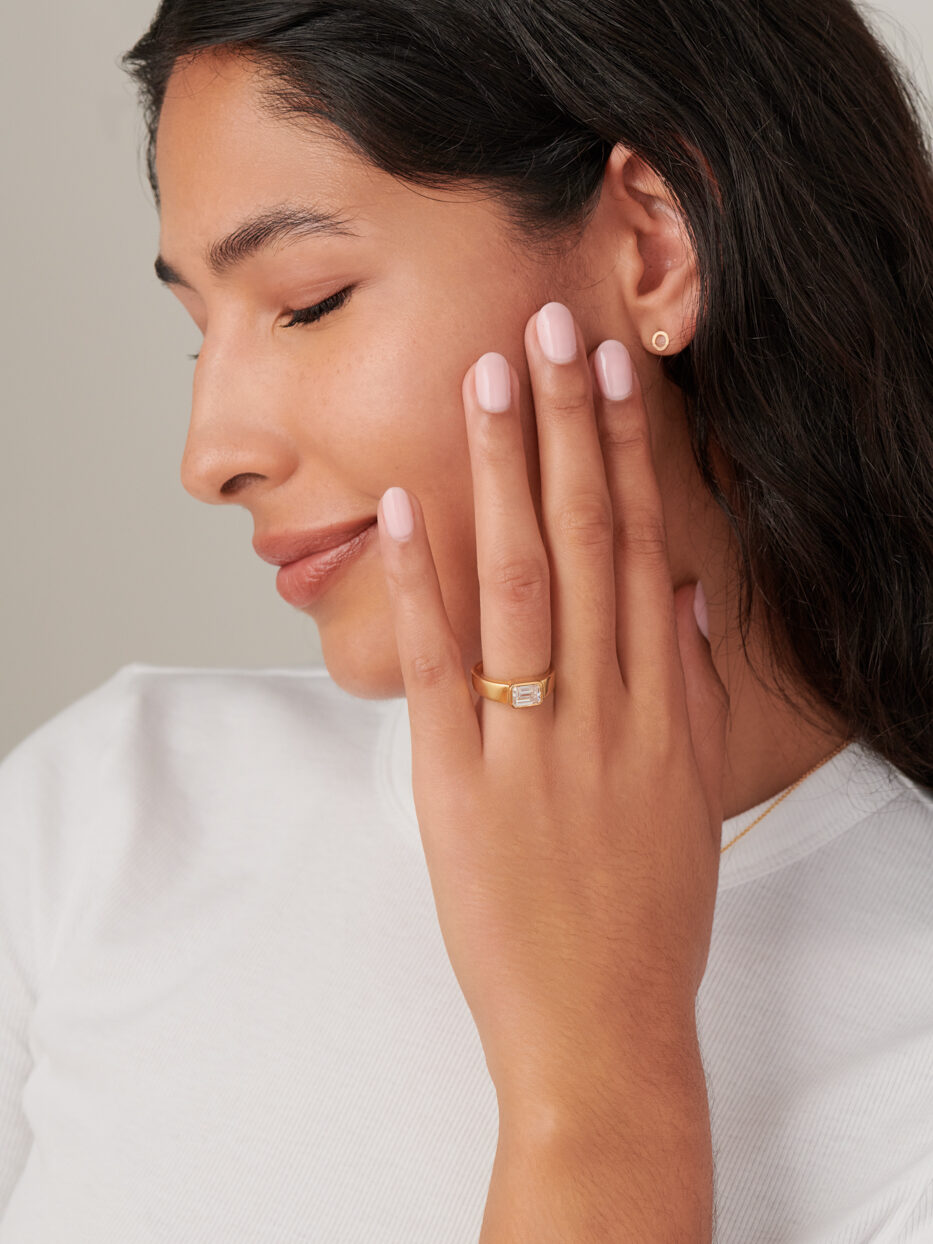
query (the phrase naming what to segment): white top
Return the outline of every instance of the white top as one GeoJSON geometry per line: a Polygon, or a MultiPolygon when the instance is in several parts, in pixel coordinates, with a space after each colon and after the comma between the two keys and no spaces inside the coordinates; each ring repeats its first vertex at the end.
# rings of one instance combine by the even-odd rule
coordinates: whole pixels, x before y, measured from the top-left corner
{"type": "MultiPolygon", "coordinates": [[[[407,701],[352,698],[322,669],[197,669],[130,664],[39,727],[0,763],[0,1244],[477,1244],[496,1146],[498,1109],[476,1030],[443,947],[413,805],[407,701]]],[[[716,1244],[917,1244],[933,1240],[933,807],[930,794],[854,743],[816,771],[723,856],[708,966],[697,1000],[700,1045],[709,1089],[715,1168],[716,1244]]],[[[727,843],[774,800],[724,822],[727,843]]]]}

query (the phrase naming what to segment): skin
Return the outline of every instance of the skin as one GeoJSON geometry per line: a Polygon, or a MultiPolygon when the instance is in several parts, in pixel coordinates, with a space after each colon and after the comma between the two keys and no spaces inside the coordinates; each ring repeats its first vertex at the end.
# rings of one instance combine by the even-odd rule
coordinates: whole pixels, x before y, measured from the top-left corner
{"type": "MultiPolygon", "coordinates": [[[[664,376],[650,338],[663,327],[673,354],[689,342],[695,317],[696,266],[666,188],[646,165],[619,144],[607,164],[600,202],[584,231],[556,262],[519,243],[496,197],[409,188],[346,149],[326,125],[298,126],[268,116],[254,69],[241,59],[211,50],[176,64],[158,123],[156,168],[161,200],[160,252],[194,289],[171,287],[203,334],[180,478],[189,494],[207,503],[245,506],[259,535],[298,531],[376,515],[379,498],[390,485],[401,485],[420,500],[447,612],[460,645],[465,675],[482,656],[473,491],[461,387],[466,370],[487,350],[503,353],[518,371],[527,470],[542,531],[540,461],[523,332],[530,316],[550,300],[570,307],[590,353],[610,336],[627,345],[643,388],[664,510],[672,589],[701,579],[707,596],[712,657],[730,696],[722,795],[725,818],[775,796],[827,756],[847,735],[828,708],[810,722],[780,700],[766,678],[768,656],[757,621],[748,640],[755,674],[739,643],[736,553],[726,519],[705,490],[693,460],[681,396],[664,376]],[[201,260],[205,248],[259,208],[286,201],[317,205],[350,219],[360,238],[310,237],[260,253],[218,279],[201,260]],[[319,302],[350,284],[359,285],[346,304],[314,324],[285,328],[293,311],[319,302]]],[[[325,665],[334,681],[354,697],[377,698],[404,695],[391,607],[377,539],[306,611],[317,622],[325,665]]]]}

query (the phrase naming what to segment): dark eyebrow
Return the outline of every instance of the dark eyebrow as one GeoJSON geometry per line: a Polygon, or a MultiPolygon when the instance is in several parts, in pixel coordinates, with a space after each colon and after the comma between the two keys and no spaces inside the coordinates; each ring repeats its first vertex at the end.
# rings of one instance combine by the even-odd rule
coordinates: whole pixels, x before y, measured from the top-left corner
{"type": "MultiPolygon", "coordinates": [[[[207,247],[203,256],[206,267],[215,275],[221,278],[248,258],[278,242],[292,242],[308,236],[360,236],[341,219],[327,212],[312,208],[282,204],[266,210],[245,220],[225,237],[214,242],[207,247]]],[[[155,261],[155,272],[160,281],[168,285],[174,284],[194,289],[159,253],[155,261]]]]}

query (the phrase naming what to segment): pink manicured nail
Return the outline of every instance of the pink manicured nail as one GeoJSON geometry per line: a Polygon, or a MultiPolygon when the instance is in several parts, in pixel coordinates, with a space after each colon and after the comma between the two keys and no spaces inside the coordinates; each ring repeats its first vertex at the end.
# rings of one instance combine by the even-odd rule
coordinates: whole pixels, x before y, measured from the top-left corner
{"type": "Polygon", "coordinates": [[[577,343],[573,319],[571,313],[567,307],[557,302],[551,302],[541,308],[536,317],[536,329],[541,348],[547,358],[554,363],[566,363],[571,361],[577,356],[577,343]]]}
{"type": "Polygon", "coordinates": [[[414,524],[412,508],[405,489],[395,486],[387,489],[381,500],[382,515],[389,535],[396,540],[405,540],[412,534],[414,524]]]}
{"type": "Polygon", "coordinates": [[[700,631],[708,641],[709,638],[708,609],[704,590],[700,581],[697,581],[693,605],[695,617],[700,631]]]}
{"type": "Polygon", "coordinates": [[[481,407],[489,413],[500,413],[509,409],[511,404],[511,381],[509,363],[502,354],[490,352],[483,355],[476,363],[474,374],[477,399],[481,407]]]}
{"type": "Polygon", "coordinates": [[[611,401],[624,400],[630,396],[633,386],[632,364],[630,354],[622,342],[610,338],[598,347],[595,357],[595,370],[600,389],[605,399],[611,401]]]}

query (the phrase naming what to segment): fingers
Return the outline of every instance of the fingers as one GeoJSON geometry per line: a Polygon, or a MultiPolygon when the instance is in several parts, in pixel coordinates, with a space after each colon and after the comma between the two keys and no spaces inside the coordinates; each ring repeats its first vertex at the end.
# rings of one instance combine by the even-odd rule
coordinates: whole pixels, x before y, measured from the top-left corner
{"type": "Polygon", "coordinates": [[[479,699],[479,716],[444,605],[418,499],[413,496],[409,530],[396,540],[390,531],[394,502],[407,497],[403,490],[389,489],[379,504],[379,535],[395,614],[398,649],[409,704],[413,749],[433,750],[442,766],[516,739],[527,744],[530,732],[551,728],[556,697],[570,720],[585,728],[625,687],[644,704],[649,716],[676,728],[684,693],[663,510],[640,383],[622,342],[607,339],[587,360],[583,338],[566,306],[550,302],[528,321],[525,332],[540,461],[542,532],[532,498],[522,429],[518,374],[503,355],[488,352],[464,375],[462,389],[472,474],[484,676],[506,684],[540,679],[553,664],[556,690],[531,711],[479,699]],[[516,712],[528,718],[516,734],[516,712]]]}
{"type": "Polygon", "coordinates": [[[683,677],[680,665],[673,593],[662,501],[653,459],[650,428],[639,379],[623,343],[611,339],[604,342],[594,352],[591,363],[598,390],[598,424],[600,441],[614,518],[616,625],[618,660],[625,685],[635,697],[657,710],[659,717],[669,717],[678,701],[683,701],[683,677]]]}
{"type": "Polygon", "coordinates": [[[550,567],[554,637],[551,648],[561,703],[576,710],[590,707],[618,693],[622,685],[617,656],[612,507],[595,414],[593,383],[581,334],[567,306],[554,302],[546,304],[526,325],[525,344],[529,361],[541,465],[542,512],[550,567]]]}
{"type": "Polygon", "coordinates": [[[395,486],[384,493],[377,509],[378,537],[393,614],[400,666],[405,686],[411,732],[413,768],[422,770],[427,778],[452,773],[481,756],[481,735],[471,693],[462,666],[462,656],[445,608],[418,498],[395,486]]]}
{"type": "MultiPolygon", "coordinates": [[[[482,673],[494,681],[510,682],[539,679],[547,670],[551,659],[550,579],[547,556],[532,501],[517,401],[518,376],[503,355],[494,352],[483,355],[463,379],[462,394],[467,427],[473,487],[478,576],[480,588],[482,673]]],[[[489,743],[503,721],[515,717],[518,711],[510,705],[480,701],[484,737],[489,743]]],[[[554,697],[524,711],[523,734],[551,717],[554,697]]]]}

